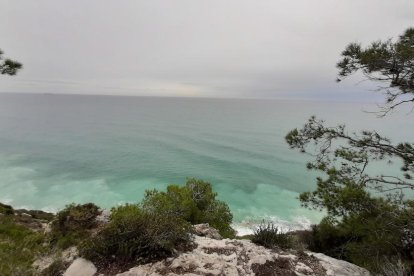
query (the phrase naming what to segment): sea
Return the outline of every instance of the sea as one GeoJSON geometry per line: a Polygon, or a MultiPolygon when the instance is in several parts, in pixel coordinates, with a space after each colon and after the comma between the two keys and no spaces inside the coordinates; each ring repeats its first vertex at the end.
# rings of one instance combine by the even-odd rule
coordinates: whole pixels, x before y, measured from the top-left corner
{"type": "Polygon", "coordinates": [[[306,229],[326,215],[322,212],[301,207],[298,196],[301,192],[314,190],[316,173],[306,170],[306,163],[314,157],[289,148],[284,138],[288,131],[302,126],[312,114],[326,121],[327,125],[346,124],[350,133],[364,129],[375,130],[388,137],[394,142],[414,140],[413,116],[409,108],[400,110],[380,119],[374,112],[379,110],[376,105],[367,103],[261,99],[162,98],[156,97],[38,94],[0,94],[0,202],[10,204],[16,208],[38,209],[55,212],[68,204],[92,202],[104,208],[140,201],[147,189],[163,189],[169,184],[184,184],[188,176],[210,181],[220,200],[227,202],[234,216],[234,226],[241,235],[250,233],[260,221],[271,221],[284,230],[306,229]]]}

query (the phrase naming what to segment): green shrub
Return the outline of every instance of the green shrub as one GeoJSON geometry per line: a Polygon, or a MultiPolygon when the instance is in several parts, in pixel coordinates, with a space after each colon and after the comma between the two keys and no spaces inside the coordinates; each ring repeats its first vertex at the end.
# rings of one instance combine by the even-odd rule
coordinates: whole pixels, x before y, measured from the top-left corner
{"type": "Polygon", "coordinates": [[[191,223],[196,220],[197,207],[191,197],[190,191],[185,187],[180,187],[176,185],[169,185],[166,192],[154,190],[146,191],[146,193],[142,205],[143,209],[150,213],[158,213],[170,216],[171,215],[179,217],[191,223]]]}
{"type": "Polygon", "coordinates": [[[320,224],[313,226],[311,231],[306,235],[302,235],[303,241],[311,251],[323,253],[332,257],[345,260],[366,268],[375,273],[380,273],[383,269],[383,264],[392,260],[400,260],[405,267],[413,267],[414,263],[414,210],[412,201],[407,201],[400,205],[396,205],[389,201],[382,199],[375,199],[370,209],[355,213],[345,216],[339,221],[331,217],[324,218],[320,224]]]}
{"type": "Polygon", "coordinates": [[[7,204],[0,203],[0,214],[8,215],[12,215],[14,213],[13,208],[9,205],[5,205],[7,204]]]}
{"type": "Polygon", "coordinates": [[[388,260],[387,259],[383,260],[379,265],[378,263],[378,272],[377,276],[381,275],[382,276],[414,276],[414,273],[409,271],[411,270],[409,268],[401,259],[397,258],[396,259],[388,260]]]}
{"type": "Polygon", "coordinates": [[[277,248],[277,247],[285,249],[292,247],[293,241],[291,235],[288,233],[284,233],[280,232],[278,228],[274,224],[270,222],[267,223],[263,221],[255,230],[252,238],[252,242],[256,244],[261,245],[267,248],[277,248]]]}
{"type": "Polygon", "coordinates": [[[35,232],[24,226],[18,224],[13,221],[13,216],[0,216],[0,275],[33,275],[32,266],[33,261],[47,250],[43,245],[45,238],[44,234],[35,232]]]}
{"type": "Polygon", "coordinates": [[[166,215],[171,215],[178,216],[192,224],[207,223],[218,230],[223,237],[235,237],[235,231],[231,227],[232,219],[232,215],[228,206],[225,202],[216,199],[217,193],[213,192],[212,188],[210,183],[192,178],[187,180],[186,186],[169,185],[166,192],[154,190],[147,191],[141,207],[151,213],[160,213],[166,215]]]}
{"type": "Polygon", "coordinates": [[[178,216],[153,213],[148,212],[137,205],[125,205],[112,210],[110,221],[98,234],[85,242],[81,245],[80,254],[86,258],[91,260],[100,267],[105,267],[113,263],[126,263],[130,264],[143,263],[173,255],[174,250],[184,248],[190,245],[190,225],[178,216]]]}
{"type": "Polygon", "coordinates": [[[31,218],[44,221],[52,221],[55,217],[56,216],[52,213],[45,212],[40,210],[32,210],[22,209],[18,209],[13,211],[15,212],[13,213],[22,215],[23,213],[28,214],[32,217],[31,218]]]}
{"type": "Polygon", "coordinates": [[[62,259],[57,259],[50,265],[45,269],[41,271],[40,276],[58,276],[63,275],[64,272],[67,268],[69,264],[65,263],[62,259]]]}
{"type": "Polygon", "coordinates": [[[96,224],[95,218],[100,214],[99,207],[92,203],[85,204],[73,204],[66,206],[66,208],[56,214],[56,220],[52,224],[52,229],[57,230],[62,232],[75,231],[81,229],[89,229],[93,228],[96,224]]]}
{"type": "Polygon", "coordinates": [[[339,228],[335,226],[333,222],[329,218],[325,218],[317,225],[313,225],[310,231],[302,235],[301,237],[309,250],[316,252],[320,252],[335,258],[342,259],[347,259],[345,249],[345,244],[350,241],[358,237],[352,237],[351,233],[347,233],[343,231],[339,228]]]}
{"type": "Polygon", "coordinates": [[[100,214],[99,207],[92,203],[88,203],[86,204],[79,205],[73,204],[69,205],[64,209],[56,214],[56,219],[52,222],[51,229],[52,243],[56,244],[59,248],[66,248],[72,245],[76,245],[85,238],[89,236],[89,230],[97,226],[96,217],[100,214]]]}

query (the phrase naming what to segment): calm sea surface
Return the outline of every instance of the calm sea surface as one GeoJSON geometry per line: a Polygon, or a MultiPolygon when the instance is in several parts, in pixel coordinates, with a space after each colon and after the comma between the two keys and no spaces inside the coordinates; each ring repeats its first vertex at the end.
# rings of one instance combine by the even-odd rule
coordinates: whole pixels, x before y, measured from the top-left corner
{"type": "Polygon", "coordinates": [[[319,220],[322,214],[302,208],[296,198],[300,192],[315,188],[315,175],[305,170],[305,165],[309,157],[289,149],[284,140],[286,133],[293,128],[302,126],[311,114],[327,120],[330,124],[345,123],[355,130],[364,128],[375,129],[396,141],[414,140],[413,115],[402,112],[380,119],[362,110],[375,110],[375,106],[370,106],[359,103],[339,103],[268,100],[169,98],[98,96],[6,94],[0,94],[0,201],[18,207],[32,208],[56,211],[71,202],[94,202],[103,207],[141,200],[146,189],[161,189],[170,183],[183,184],[187,176],[211,181],[220,198],[229,204],[234,215],[237,229],[242,230],[263,219],[271,219],[277,223],[292,228],[304,227],[319,220]]]}

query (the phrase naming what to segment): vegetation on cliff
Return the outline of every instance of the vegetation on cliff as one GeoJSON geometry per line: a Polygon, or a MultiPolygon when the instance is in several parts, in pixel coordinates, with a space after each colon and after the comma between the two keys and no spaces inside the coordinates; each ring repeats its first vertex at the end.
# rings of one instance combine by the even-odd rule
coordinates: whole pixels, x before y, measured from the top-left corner
{"type": "Polygon", "coordinates": [[[175,215],[192,224],[206,223],[218,230],[222,236],[230,238],[235,236],[235,232],[231,227],[233,217],[229,208],[225,202],[216,199],[217,193],[213,192],[211,184],[207,182],[193,178],[189,178],[184,186],[173,185],[169,185],[166,191],[159,191],[155,190],[147,191],[144,199],[141,205],[147,212],[154,214],[161,214],[166,216],[175,215]]]}
{"type": "Polygon", "coordinates": [[[109,223],[95,235],[80,245],[80,254],[89,260],[93,261],[98,267],[106,269],[109,267],[121,267],[123,268],[156,260],[173,255],[176,250],[184,250],[191,245],[191,225],[178,216],[173,214],[151,213],[137,205],[125,205],[113,209],[109,223]]]}
{"type": "Polygon", "coordinates": [[[85,204],[70,204],[56,214],[56,218],[51,222],[51,243],[62,249],[68,248],[69,246],[76,245],[91,235],[91,229],[96,228],[97,224],[96,218],[101,212],[99,207],[92,203],[85,204]]]}
{"type": "MultiPolygon", "coordinates": [[[[319,171],[326,176],[317,178],[315,191],[302,193],[300,197],[303,206],[313,209],[325,209],[328,215],[320,224],[315,226],[307,240],[310,249],[352,262],[358,265],[380,272],[384,263],[395,262],[401,259],[407,270],[413,272],[414,262],[414,201],[406,199],[405,192],[414,188],[414,144],[410,142],[394,144],[387,138],[382,136],[375,130],[370,131],[366,130],[358,134],[348,131],[344,125],[329,127],[321,120],[312,117],[302,128],[290,131],[285,138],[291,148],[316,156],[315,160],[307,165],[308,169],[319,171]],[[395,167],[395,174],[374,174],[371,168],[380,163],[395,167]]],[[[379,116],[384,116],[389,112],[402,104],[414,102],[414,28],[408,28],[395,43],[391,40],[375,42],[365,49],[358,44],[352,43],[342,52],[343,58],[338,64],[340,79],[360,70],[367,79],[380,82],[387,87],[379,89],[385,91],[386,103],[379,112],[379,116]]]]}
{"type": "MultiPolygon", "coordinates": [[[[113,208],[107,221],[99,221],[98,217],[102,211],[93,203],[69,205],[55,215],[39,211],[15,210],[10,205],[0,204],[0,257],[2,261],[0,267],[0,275],[31,275],[33,271],[31,266],[34,260],[46,254],[59,252],[71,246],[78,246],[81,255],[92,261],[101,269],[116,271],[119,267],[125,268],[137,264],[161,259],[172,255],[179,251],[184,251],[192,249],[192,224],[203,223],[208,223],[219,230],[220,234],[227,237],[233,237],[236,233],[231,227],[232,215],[227,204],[216,199],[217,193],[214,192],[210,183],[200,180],[189,178],[184,186],[174,185],[169,185],[166,191],[151,190],[146,192],[143,201],[135,204],[128,204],[113,208]],[[44,230],[50,227],[50,231],[44,230]]],[[[46,275],[57,273],[66,265],[58,258],[53,266],[42,274],[46,275]]]]}
{"type": "Polygon", "coordinates": [[[10,205],[0,204],[0,275],[32,275],[32,264],[36,257],[49,252],[49,247],[45,246],[46,236],[43,232],[37,230],[42,229],[42,223],[46,223],[49,221],[46,220],[34,218],[29,214],[18,210],[14,210],[10,205]]]}

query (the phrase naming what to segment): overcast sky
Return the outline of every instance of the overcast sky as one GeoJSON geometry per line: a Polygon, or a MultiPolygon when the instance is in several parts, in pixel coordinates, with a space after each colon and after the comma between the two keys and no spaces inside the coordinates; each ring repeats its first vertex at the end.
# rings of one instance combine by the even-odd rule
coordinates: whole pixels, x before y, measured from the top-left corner
{"type": "Polygon", "coordinates": [[[356,41],[366,43],[378,39],[396,37],[408,27],[414,25],[414,0],[351,0],[335,1],[304,0],[300,1],[234,0],[153,0],[141,1],[73,0],[67,1],[45,0],[0,0],[0,48],[5,52],[5,56],[21,61],[25,67],[16,77],[0,76],[0,92],[58,93],[214,97],[292,98],[365,101],[373,97],[373,92],[365,92],[370,85],[365,83],[359,84],[357,77],[338,84],[334,82],[337,72],[335,66],[341,52],[348,43],[356,41]]]}

